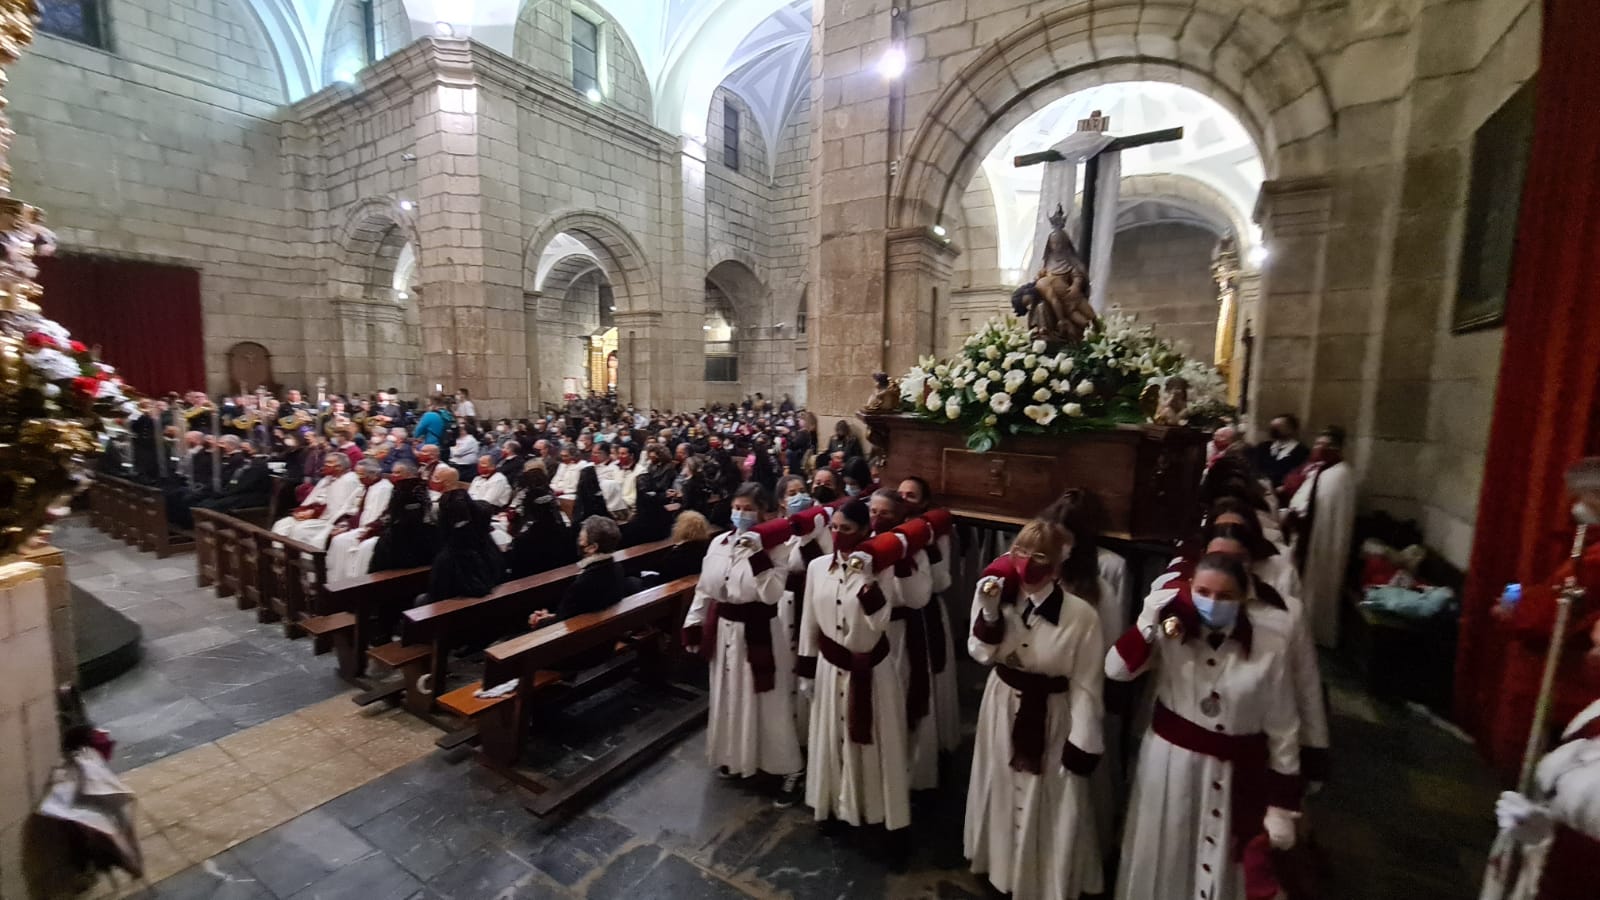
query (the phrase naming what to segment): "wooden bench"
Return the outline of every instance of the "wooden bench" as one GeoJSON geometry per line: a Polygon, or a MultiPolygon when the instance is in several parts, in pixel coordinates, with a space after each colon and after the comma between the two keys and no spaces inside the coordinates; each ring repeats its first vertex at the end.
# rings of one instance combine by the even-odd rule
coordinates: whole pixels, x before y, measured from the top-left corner
{"type": "MultiPolygon", "coordinates": [[[[476,640],[487,641],[527,629],[527,618],[534,610],[556,607],[579,572],[576,564],[504,583],[486,597],[445,599],[404,611],[401,621],[401,640],[366,651],[369,658],[383,664],[402,657],[395,645],[412,647],[403,654],[404,665],[396,667],[402,675],[401,681],[357,696],[356,702],[363,705],[399,694],[406,708],[422,717],[431,714],[435,692],[447,681],[450,650],[476,640]]],[[[631,576],[652,568],[673,547],[670,539],[619,550],[613,556],[631,576]]]]}
{"type": "Polygon", "coordinates": [[[321,609],[326,586],[326,551],[272,532],[268,529],[230,514],[197,508],[193,511],[196,521],[197,585],[214,585],[218,597],[236,597],[236,606],[242,610],[256,609],[259,622],[282,621],[286,638],[296,638],[305,633],[299,621],[314,609],[321,609]]]}
{"type": "Polygon", "coordinates": [[[480,742],[481,759],[495,769],[503,771],[534,794],[527,807],[543,816],[603,782],[624,772],[698,722],[708,708],[703,693],[695,691],[686,707],[650,715],[646,722],[636,724],[629,739],[569,778],[553,780],[515,769],[536,710],[547,697],[551,703],[569,702],[634,670],[653,687],[669,686],[671,673],[664,660],[677,646],[673,639],[694,595],[699,576],[690,575],[631,595],[613,607],[564,620],[495,645],[487,650],[484,680],[439,697],[440,707],[473,723],[480,742]],[[570,679],[558,671],[564,662],[598,647],[615,646],[619,653],[613,660],[570,679]],[[499,684],[517,678],[517,689],[499,698],[480,698],[475,695],[484,685],[499,684]]]}
{"type": "Polygon", "coordinates": [[[392,610],[396,616],[427,590],[431,566],[376,572],[342,583],[323,592],[310,610],[312,614],[300,620],[301,627],[316,638],[315,651],[319,654],[331,649],[337,654],[340,675],[347,680],[356,681],[365,675],[368,656],[365,652],[374,621],[392,610]]]}
{"type": "Polygon", "coordinates": [[[165,493],[159,488],[140,484],[113,476],[97,473],[91,489],[91,521],[127,543],[156,554],[160,560],[192,548],[196,544],[191,533],[168,522],[165,493]]]}

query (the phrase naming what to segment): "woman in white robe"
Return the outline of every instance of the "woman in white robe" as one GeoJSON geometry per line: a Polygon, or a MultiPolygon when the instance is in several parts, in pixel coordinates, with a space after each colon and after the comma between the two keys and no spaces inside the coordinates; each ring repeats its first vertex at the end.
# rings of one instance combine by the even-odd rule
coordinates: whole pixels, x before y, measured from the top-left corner
{"type": "Polygon", "coordinates": [[[770,494],[754,483],[741,485],[731,503],[734,531],[713,540],[707,548],[696,593],[684,623],[684,641],[691,647],[700,646],[710,665],[710,703],[707,733],[707,755],[711,764],[727,775],[749,777],[762,772],[785,777],[784,793],[795,791],[804,765],[793,716],[794,655],[777,613],[787,565],[785,539],[790,533],[786,519],[769,521],[775,512],[770,494]]]}
{"type": "MultiPolygon", "coordinates": [[[[851,825],[880,824],[892,832],[910,825],[908,761],[904,691],[897,668],[888,662],[888,631],[891,609],[883,584],[894,575],[887,568],[875,572],[869,554],[856,553],[869,527],[866,504],[855,500],[842,505],[833,517],[834,553],[814,560],[808,567],[799,643],[802,690],[812,695],[805,799],[818,822],[836,818],[851,825]]],[[[898,548],[898,539],[885,537],[898,548]]]]}
{"type": "Polygon", "coordinates": [[[1249,575],[1237,560],[1210,553],[1199,560],[1192,580],[1152,592],[1136,622],[1105,656],[1106,676],[1126,682],[1154,668],[1156,703],[1152,724],[1143,739],[1124,833],[1117,899],[1134,900],[1205,897],[1211,900],[1242,900],[1246,895],[1244,857],[1293,847],[1300,799],[1298,721],[1289,673],[1289,644],[1276,630],[1255,627],[1247,599],[1249,575]]]}
{"type": "Polygon", "coordinates": [[[979,714],[964,826],[964,851],[975,873],[986,874],[994,887],[1018,900],[1073,900],[1103,891],[1102,861],[1088,779],[1103,752],[1101,695],[1104,649],[1099,616],[1087,602],[1066,590],[1056,575],[1071,546],[1070,534],[1054,522],[1033,521],[1024,527],[1011,549],[1013,567],[1023,571],[1015,599],[1002,603],[1003,581],[992,575],[981,580],[974,598],[968,649],[975,661],[992,667],[979,714]]]}

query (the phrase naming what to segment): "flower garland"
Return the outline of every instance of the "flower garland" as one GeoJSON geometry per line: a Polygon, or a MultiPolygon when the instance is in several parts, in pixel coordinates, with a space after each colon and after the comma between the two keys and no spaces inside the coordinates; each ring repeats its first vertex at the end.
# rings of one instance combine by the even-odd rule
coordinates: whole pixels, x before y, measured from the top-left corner
{"type": "Polygon", "coordinates": [[[944,361],[925,356],[900,379],[902,410],[924,419],[959,423],[967,433],[969,448],[982,453],[997,445],[1003,434],[1043,434],[1095,430],[1150,421],[1139,399],[1148,385],[1162,386],[1171,377],[1181,376],[1189,386],[1188,424],[1207,425],[1233,412],[1226,404],[1226,382],[1213,367],[1190,358],[1131,317],[1115,313],[1094,323],[1078,346],[1053,349],[1044,341],[1033,339],[1016,319],[994,318],[965,342],[960,355],[944,361]]]}

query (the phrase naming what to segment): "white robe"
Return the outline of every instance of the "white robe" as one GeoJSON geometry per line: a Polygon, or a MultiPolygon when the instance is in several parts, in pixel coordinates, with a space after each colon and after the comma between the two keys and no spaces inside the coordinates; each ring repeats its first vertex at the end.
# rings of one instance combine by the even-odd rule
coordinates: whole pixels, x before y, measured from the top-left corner
{"type": "Polygon", "coordinates": [[[964,826],[964,851],[975,873],[987,874],[994,887],[1018,900],[1076,900],[1082,894],[1103,891],[1101,846],[1093,818],[1089,779],[1066,769],[1061,762],[1066,743],[1091,756],[1103,752],[1101,693],[1105,651],[1098,614],[1087,602],[1063,590],[1055,624],[1036,611],[1023,620],[1029,603],[1046,604],[1054,584],[1035,596],[1023,593],[1000,609],[998,643],[989,643],[977,637],[982,598],[974,597],[967,649],[977,662],[991,666],[1000,663],[1035,674],[1068,677],[1068,689],[1047,696],[1045,738],[1039,775],[1012,769],[1012,730],[1023,695],[990,672],[979,714],[964,826]]]}
{"type": "Polygon", "coordinates": [[[820,657],[819,637],[826,637],[853,653],[871,652],[888,630],[892,606],[887,602],[868,613],[857,594],[873,581],[881,587],[894,576],[891,570],[874,576],[869,567],[854,572],[836,553],[814,559],[808,568],[799,642],[801,656],[817,657],[808,747],[806,801],[818,821],[837,818],[854,825],[883,823],[890,831],[910,825],[907,736],[903,689],[897,668],[887,657],[871,670],[871,690],[873,710],[872,744],[856,744],[850,737],[848,726],[849,674],[820,657]]]}
{"type": "Polygon", "coordinates": [[[1347,463],[1340,463],[1319,471],[1305,480],[1291,501],[1290,508],[1303,517],[1310,506],[1313,490],[1316,500],[1310,535],[1301,534],[1296,541],[1308,541],[1302,594],[1317,644],[1328,647],[1337,646],[1341,595],[1347,566],[1356,510],[1355,470],[1347,463]]]}
{"type": "MultiPolygon", "coordinates": [[[[788,550],[786,562],[785,589],[779,600],[779,617],[792,650],[798,654],[798,639],[802,605],[805,598],[787,589],[787,581],[790,574],[804,575],[808,567],[807,554],[803,548],[814,545],[819,556],[825,556],[832,552],[831,533],[828,528],[819,526],[814,528],[807,536],[791,536],[786,543],[788,550]]],[[[808,743],[811,703],[811,698],[798,691],[798,678],[791,683],[794,688],[794,710],[797,734],[803,748],[808,743]]]]}
{"type": "Polygon", "coordinates": [[[480,475],[474,478],[469,487],[469,496],[474,500],[484,502],[496,509],[503,509],[510,502],[512,495],[512,488],[502,473],[495,472],[487,477],[480,475]]]}
{"type": "MultiPolygon", "coordinates": [[[[908,734],[911,789],[916,790],[935,789],[938,785],[938,734],[934,708],[934,693],[930,670],[929,699],[929,713],[918,721],[915,731],[908,734]]],[[[933,579],[926,550],[920,550],[914,555],[914,570],[906,577],[894,577],[888,582],[892,587],[888,594],[892,606],[912,610],[912,615],[920,616],[931,600],[933,579]]],[[[910,691],[912,659],[907,651],[907,622],[891,618],[889,633],[891,660],[898,670],[902,685],[910,691]]],[[[902,713],[906,712],[908,697],[903,696],[900,705],[902,713]]]]}
{"type": "MultiPolygon", "coordinates": [[[[757,694],[747,654],[744,624],[719,617],[710,672],[710,705],[707,732],[707,756],[712,766],[725,766],[734,774],[747,777],[762,772],[783,775],[799,772],[804,766],[794,720],[795,661],[787,630],[777,615],[767,621],[776,669],[774,689],[757,694]]],[[[781,545],[769,552],[773,565],[757,576],[750,563],[756,552],[740,544],[732,534],[724,534],[708,546],[696,592],[683,626],[699,629],[715,603],[753,603],[776,607],[784,589],[787,546],[781,545]]]]}
{"type": "Polygon", "coordinates": [[[953,585],[952,571],[952,537],[947,534],[936,538],[940,561],[931,565],[934,596],[932,600],[941,621],[946,664],[944,670],[933,674],[932,711],[935,721],[938,749],[945,752],[953,752],[960,748],[962,737],[953,622],[950,612],[950,595],[953,585]]]}
{"type": "Polygon", "coordinates": [[[273,533],[319,548],[325,548],[333,525],[338,519],[355,512],[365,489],[355,472],[349,470],[337,478],[325,475],[307,496],[301,507],[308,507],[322,503],[324,507],[319,517],[297,521],[292,515],[281,518],[273,526],[273,533]]]}
{"type": "Polygon", "coordinates": [[[550,480],[549,487],[552,493],[563,496],[569,496],[576,493],[579,474],[582,468],[593,466],[588,461],[574,463],[560,463],[550,480]]]}
{"type": "Polygon", "coordinates": [[[361,532],[384,515],[392,497],[393,483],[383,478],[368,487],[361,501],[356,526],[333,537],[329,542],[326,560],[327,576],[330,585],[365,576],[378,538],[361,539],[361,532]]]}
{"type": "MultiPolygon", "coordinates": [[[[1133,660],[1125,656],[1121,641],[1105,655],[1106,676],[1127,682],[1153,667],[1156,700],[1177,715],[1206,729],[1216,726],[1228,735],[1266,734],[1269,769],[1282,776],[1299,774],[1299,722],[1290,681],[1289,645],[1275,629],[1254,624],[1260,606],[1247,603],[1239,614],[1250,619],[1252,647],[1247,655],[1238,637],[1241,624],[1235,623],[1218,649],[1213,650],[1203,633],[1182,641],[1159,635],[1158,611],[1178,593],[1170,589],[1153,590],[1134,626],[1123,638],[1135,648],[1133,660]],[[1207,716],[1200,703],[1215,690],[1220,704],[1216,716],[1207,716]],[[1158,629],[1154,640],[1146,645],[1139,631],[1147,627],[1158,629]]],[[[1125,827],[1116,897],[1121,900],[1205,897],[1211,900],[1243,900],[1245,887],[1242,870],[1232,852],[1231,794],[1234,764],[1175,745],[1151,730],[1144,735],[1125,827]]],[[[1242,823],[1248,828],[1259,828],[1259,823],[1242,823]]]]}

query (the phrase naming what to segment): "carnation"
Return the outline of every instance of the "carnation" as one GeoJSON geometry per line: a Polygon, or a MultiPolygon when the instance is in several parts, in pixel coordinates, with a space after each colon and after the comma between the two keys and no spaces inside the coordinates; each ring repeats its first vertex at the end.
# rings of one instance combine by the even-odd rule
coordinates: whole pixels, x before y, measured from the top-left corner
{"type": "Polygon", "coordinates": [[[1007,392],[1015,392],[1027,379],[1027,374],[1019,370],[1012,370],[1006,374],[1004,380],[1007,392]]]}
{"type": "Polygon", "coordinates": [[[997,393],[990,398],[989,404],[991,409],[998,414],[1004,414],[1010,410],[1012,403],[1012,399],[1010,395],[1006,393],[997,393]]]}

